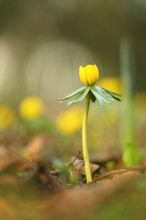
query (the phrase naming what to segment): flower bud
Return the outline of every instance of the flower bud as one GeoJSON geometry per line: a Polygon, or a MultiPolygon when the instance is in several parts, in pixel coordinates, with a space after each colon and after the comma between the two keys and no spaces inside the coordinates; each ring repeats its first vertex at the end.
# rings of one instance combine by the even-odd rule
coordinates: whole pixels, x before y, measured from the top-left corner
{"type": "Polygon", "coordinates": [[[80,66],[79,71],[79,75],[81,82],[88,86],[89,84],[89,86],[95,84],[97,81],[99,77],[99,71],[96,65],[95,64],[93,65],[88,65],[84,67],[82,66],[80,66]]]}

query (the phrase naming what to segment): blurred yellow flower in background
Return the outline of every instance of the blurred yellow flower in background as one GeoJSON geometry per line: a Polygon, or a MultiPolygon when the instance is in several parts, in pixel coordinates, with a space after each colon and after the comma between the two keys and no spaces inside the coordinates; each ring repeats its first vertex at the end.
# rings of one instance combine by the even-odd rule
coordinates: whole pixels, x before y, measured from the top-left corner
{"type": "Polygon", "coordinates": [[[121,93],[122,91],[122,83],[120,79],[116,77],[105,77],[101,79],[98,84],[99,86],[109,90],[116,93],[121,93]]]}
{"type": "Polygon", "coordinates": [[[59,115],[56,121],[56,123],[58,130],[64,134],[69,135],[70,135],[76,132],[81,128],[82,124],[83,111],[81,107],[77,106],[75,106],[65,111],[60,114],[59,115]]]}
{"type": "Polygon", "coordinates": [[[14,111],[9,107],[4,105],[3,105],[1,106],[0,107],[0,130],[4,131],[5,130],[10,129],[8,128],[12,127],[15,122],[16,118],[14,111]]]}
{"type": "Polygon", "coordinates": [[[85,84],[86,85],[91,85],[95,84],[99,77],[99,71],[96,65],[95,64],[93,65],[88,65],[84,67],[82,66],[80,66],[79,71],[79,75],[81,82],[85,84]]]}
{"type": "Polygon", "coordinates": [[[43,114],[43,110],[44,108],[42,100],[38,97],[32,96],[33,97],[28,97],[23,100],[20,104],[19,109],[21,117],[25,119],[31,119],[36,118],[42,115],[43,114]]]}

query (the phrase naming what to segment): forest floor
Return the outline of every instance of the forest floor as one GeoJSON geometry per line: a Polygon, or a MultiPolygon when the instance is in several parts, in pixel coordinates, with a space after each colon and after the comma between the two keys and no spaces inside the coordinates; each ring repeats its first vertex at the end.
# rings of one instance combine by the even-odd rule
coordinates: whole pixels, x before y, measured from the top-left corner
{"type": "Polygon", "coordinates": [[[112,220],[116,219],[121,220],[129,220],[129,218],[135,220],[139,219],[141,220],[146,219],[146,211],[145,207],[146,201],[146,166],[145,161],[137,166],[125,169],[122,163],[120,154],[112,155],[100,154],[97,156],[91,157],[91,167],[93,178],[92,183],[86,185],[84,170],[84,166],[81,155],[79,154],[71,158],[69,163],[66,166],[59,170],[55,169],[51,160],[45,156],[40,156],[42,148],[43,138],[42,136],[35,136],[22,151],[18,153],[11,149],[7,148],[1,142],[0,151],[0,220],[27,220],[32,219],[53,220],[60,219],[64,220],[81,219],[90,220],[94,219],[105,220],[112,220]]]}

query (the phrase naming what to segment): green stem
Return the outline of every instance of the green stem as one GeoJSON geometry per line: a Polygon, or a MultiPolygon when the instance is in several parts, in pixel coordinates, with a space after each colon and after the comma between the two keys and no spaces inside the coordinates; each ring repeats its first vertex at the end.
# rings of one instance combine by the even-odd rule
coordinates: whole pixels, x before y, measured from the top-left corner
{"type": "Polygon", "coordinates": [[[87,145],[87,124],[88,114],[90,102],[90,97],[91,96],[87,95],[86,100],[85,110],[83,118],[82,129],[82,142],[83,152],[83,156],[85,171],[86,179],[87,183],[88,183],[92,182],[92,178],[90,166],[89,157],[87,145]]]}
{"type": "Polygon", "coordinates": [[[125,39],[121,41],[120,53],[121,63],[121,70],[123,81],[123,109],[122,121],[121,134],[121,143],[123,150],[123,163],[124,161],[126,167],[130,167],[138,164],[140,159],[138,150],[135,139],[135,123],[134,102],[134,81],[133,77],[134,75],[134,71],[133,62],[134,64],[133,58],[132,45],[130,41],[126,39],[125,39]]]}

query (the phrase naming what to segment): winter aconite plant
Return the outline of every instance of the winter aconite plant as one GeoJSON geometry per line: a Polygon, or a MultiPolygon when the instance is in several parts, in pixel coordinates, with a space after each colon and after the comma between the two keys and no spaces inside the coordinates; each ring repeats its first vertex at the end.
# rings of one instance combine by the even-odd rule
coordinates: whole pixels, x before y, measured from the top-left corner
{"type": "Polygon", "coordinates": [[[97,80],[98,82],[99,76],[99,71],[96,65],[88,65],[84,67],[80,65],[79,71],[79,75],[81,82],[86,85],[78,89],[70,94],[66,96],[61,100],[58,100],[61,102],[66,100],[68,101],[67,105],[69,106],[75,103],[81,102],[81,101],[85,100],[85,111],[83,116],[82,129],[82,143],[83,157],[85,169],[86,181],[88,183],[92,182],[92,178],[90,166],[89,157],[87,145],[87,131],[86,133],[87,127],[87,123],[90,101],[94,102],[97,100],[100,105],[107,104],[109,104],[116,100],[116,101],[120,101],[120,95],[117,94],[109,90],[100,87],[96,85],[97,80]]]}

